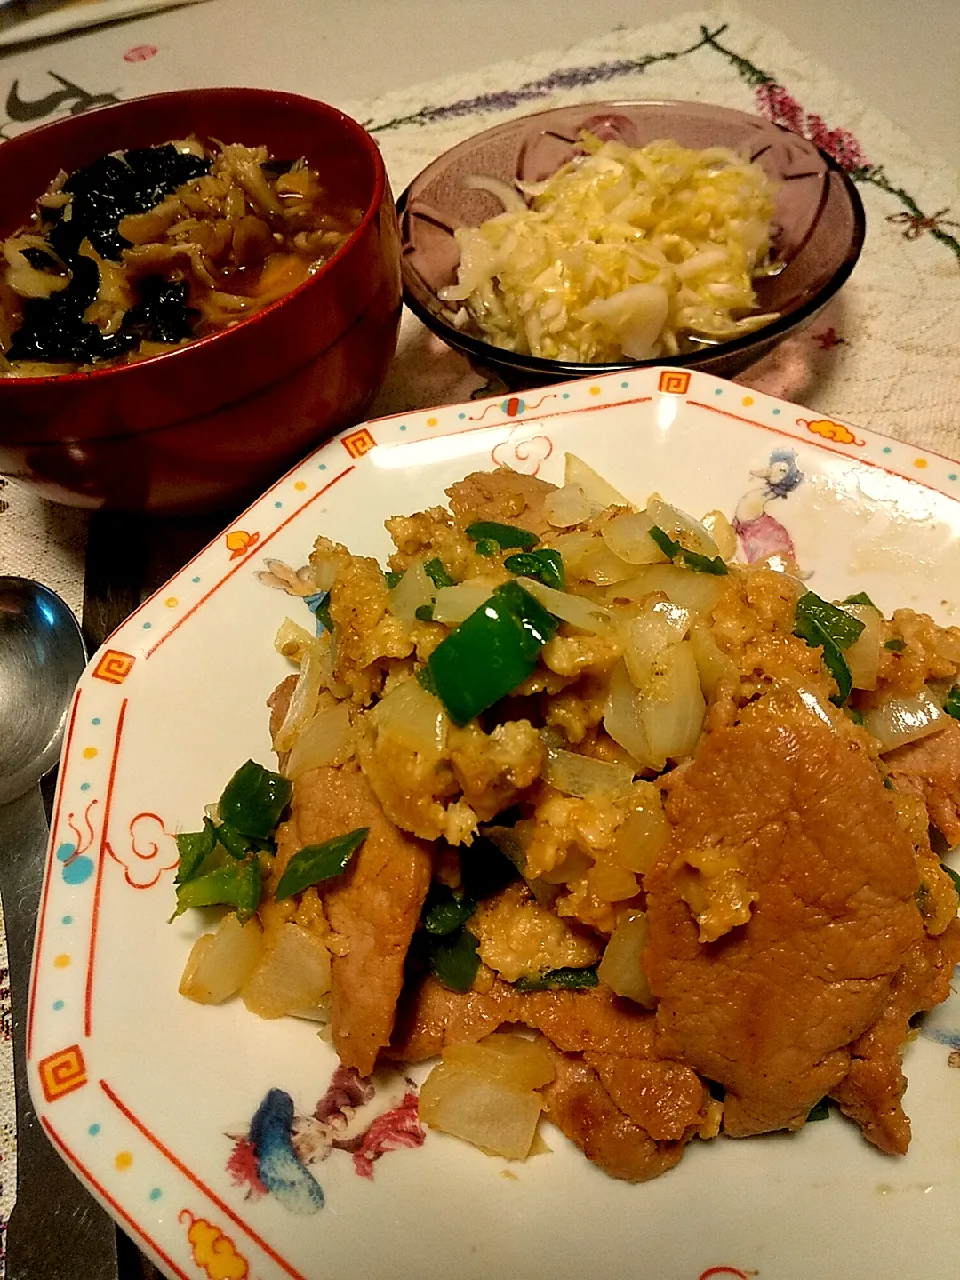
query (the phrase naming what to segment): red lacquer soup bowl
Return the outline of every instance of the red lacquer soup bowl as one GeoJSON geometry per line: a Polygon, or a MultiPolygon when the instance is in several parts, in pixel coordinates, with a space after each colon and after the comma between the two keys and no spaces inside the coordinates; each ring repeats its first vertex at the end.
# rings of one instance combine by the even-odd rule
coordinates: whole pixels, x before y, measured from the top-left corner
{"type": "Polygon", "coordinates": [[[0,143],[0,238],[23,226],[38,198],[61,170],[72,172],[109,153],[188,137],[267,147],[272,158],[305,158],[338,202],[362,210],[362,220],[339,250],[300,286],[232,327],[156,356],[131,363],[45,377],[0,377],[0,473],[29,485],[46,498],[71,505],[166,512],[200,512],[230,507],[253,495],[324,438],[361,419],[380,386],[395,348],[401,305],[398,235],[391,192],[379,149],[360,124],[328,105],[289,93],[241,88],[222,88],[159,94],[66,118],[0,143]]]}

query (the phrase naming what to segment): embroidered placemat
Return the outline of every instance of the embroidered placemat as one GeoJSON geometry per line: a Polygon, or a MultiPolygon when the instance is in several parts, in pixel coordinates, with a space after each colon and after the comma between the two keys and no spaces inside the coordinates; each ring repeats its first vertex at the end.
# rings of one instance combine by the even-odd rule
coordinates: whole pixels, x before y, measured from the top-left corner
{"type": "MultiPolygon", "coordinates": [[[[814,140],[848,171],[861,192],[869,220],[863,257],[848,285],[819,321],[740,376],[741,383],[804,404],[819,414],[841,417],[890,435],[890,452],[910,454],[915,444],[960,457],[960,366],[952,354],[960,349],[960,219],[957,176],[775,31],[734,8],[724,6],[681,15],[666,23],[612,33],[580,44],[370,100],[337,103],[370,128],[383,151],[396,194],[433,157],[479,129],[526,112],[590,99],[695,98],[759,113],[814,140]]],[[[261,84],[322,96],[320,78],[290,84],[283,69],[256,57],[245,30],[223,22],[213,81],[204,42],[189,37],[199,11],[184,8],[4,59],[0,66],[0,136],[11,136],[48,118],[159,90],[213,83],[261,84]]],[[[41,503],[15,482],[0,488],[0,572],[34,576],[62,593],[74,610],[81,608],[86,513],[41,503]]],[[[498,392],[408,315],[397,357],[373,413],[394,413],[498,392]]],[[[9,1214],[13,1186],[3,1173],[12,1138],[0,1109],[0,1218],[9,1214]]],[[[275,0],[273,11],[288,10],[292,28],[304,13],[303,0],[275,0]]],[[[9,1014],[0,980],[0,1037],[9,1034],[9,1014]]],[[[10,1074],[0,1053],[0,1098],[10,1074]]]]}
{"type": "MultiPolygon", "coordinates": [[[[831,414],[952,456],[960,455],[960,366],[946,356],[960,346],[960,215],[956,174],[839,83],[830,72],[737,8],[722,6],[631,31],[621,29],[577,45],[366,101],[337,103],[370,127],[382,149],[397,194],[423,165],[442,151],[482,127],[525,112],[587,99],[687,97],[758,112],[815,140],[849,171],[860,190],[868,215],[867,243],[853,278],[820,321],[742,375],[741,382],[831,414]]],[[[211,82],[202,43],[187,38],[197,11],[185,8],[0,62],[0,134],[9,136],[50,117],[153,91],[211,82]]],[[[0,490],[0,572],[19,572],[45,581],[80,609],[86,522],[84,513],[40,503],[14,482],[0,490]]],[[[399,355],[374,408],[374,414],[398,412],[497,391],[408,316],[404,324],[399,355]]],[[[251,64],[252,51],[241,30],[232,43],[225,23],[215,71],[221,83],[285,84],[280,68],[251,64]]],[[[298,0],[277,0],[295,26],[298,0]]],[[[320,85],[306,82],[294,86],[306,94],[320,93],[320,85]]]]}

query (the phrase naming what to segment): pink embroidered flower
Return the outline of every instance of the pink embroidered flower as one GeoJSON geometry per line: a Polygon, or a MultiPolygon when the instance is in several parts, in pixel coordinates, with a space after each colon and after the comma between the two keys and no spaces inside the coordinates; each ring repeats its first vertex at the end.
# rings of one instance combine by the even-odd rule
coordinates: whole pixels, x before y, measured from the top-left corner
{"type": "Polygon", "coordinates": [[[804,131],[805,114],[802,107],[783,86],[773,83],[765,83],[758,86],[755,93],[757,107],[760,114],[772,122],[787,128],[794,132],[802,135],[804,131]]]}
{"type": "Polygon", "coordinates": [[[773,82],[765,82],[756,87],[755,99],[758,112],[772,122],[807,138],[828,155],[843,169],[848,172],[871,167],[853,133],[843,129],[831,129],[819,115],[806,113],[803,107],[783,86],[773,82]]]}
{"type": "Polygon", "coordinates": [[[831,130],[819,115],[809,114],[806,119],[807,127],[807,135],[812,142],[835,160],[838,165],[847,172],[868,167],[869,163],[863,154],[859,143],[852,133],[843,129],[831,130]]]}

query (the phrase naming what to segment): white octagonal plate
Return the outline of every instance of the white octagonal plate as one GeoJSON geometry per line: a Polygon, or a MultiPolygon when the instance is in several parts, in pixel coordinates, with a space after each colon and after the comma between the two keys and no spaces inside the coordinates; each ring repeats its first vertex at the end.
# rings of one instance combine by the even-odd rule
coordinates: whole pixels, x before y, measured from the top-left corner
{"type": "Polygon", "coordinates": [[[54,816],[35,958],[28,1045],[31,1090],[47,1134],[75,1170],[167,1275],[192,1280],[338,1280],[635,1277],[639,1280],[701,1280],[758,1276],[765,1280],[893,1280],[955,1276],[960,1265],[960,1074],[948,1064],[960,1044],[960,1008],[948,1001],[905,1052],[914,1140],[905,1158],[883,1157],[837,1116],[792,1135],[691,1145],[680,1167],[652,1183],[633,1187],[608,1179],[548,1125],[549,1153],[512,1165],[419,1126],[415,1080],[378,1079],[374,1097],[330,1098],[334,1053],[306,1021],[259,1021],[237,1001],[212,1009],[180,998],[177,981],[200,922],[183,917],[171,925],[176,830],[191,829],[243,759],[272,762],[264,700],[287,671],[271,642],[281,620],[302,605],[257,580],[266,557],[302,565],[319,533],[383,559],[390,548],[383,519],[443,502],[443,488],[473,469],[505,466],[560,481],[565,451],[576,452],[627,494],[642,499],[654,490],[696,515],[718,507],[734,518],[745,559],[792,547],[816,591],[827,598],[866,589],[887,614],[900,605],[926,610],[946,624],[960,617],[960,465],[710,377],[664,369],[607,377],[373,422],[334,439],[283,478],[122,626],[93,658],[73,702],[54,816]],[[269,1167],[255,1139],[272,1125],[286,1163],[269,1167]]]}

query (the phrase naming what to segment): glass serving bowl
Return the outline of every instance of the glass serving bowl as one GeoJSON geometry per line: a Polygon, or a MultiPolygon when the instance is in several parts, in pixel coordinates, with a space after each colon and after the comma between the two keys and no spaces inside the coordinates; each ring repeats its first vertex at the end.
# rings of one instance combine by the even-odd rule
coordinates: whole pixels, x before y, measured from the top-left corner
{"type": "Polygon", "coordinates": [[[531,385],[653,365],[698,369],[728,377],[749,366],[786,337],[811,322],[848,279],[861,253],[865,230],[864,208],[850,177],[810,141],[749,113],[696,102],[653,101],[645,102],[595,102],[550,110],[509,121],[475,135],[438,157],[415,178],[398,200],[405,302],[428,328],[482,369],[499,375],[508,385],[531,385]],[[439,291],[455,282],[460,257],[454,229],[479,224],[502,211],[502,205],[490,192],[467,185],[466,179],[480,175],[507,184],[542,181],[577,154],[577,138],[584,130],[637,147],[665,137],[689,148],[728,147],[759,163],[777,186],[771,239],[782,269],[755,282],[759,311],[776,313],[776,318],[761,328],[727,341],[698,345],[674,357],[595,364],[547,359],[499,348],[454,320],[460,304],[442,301],[439,291]]]}

